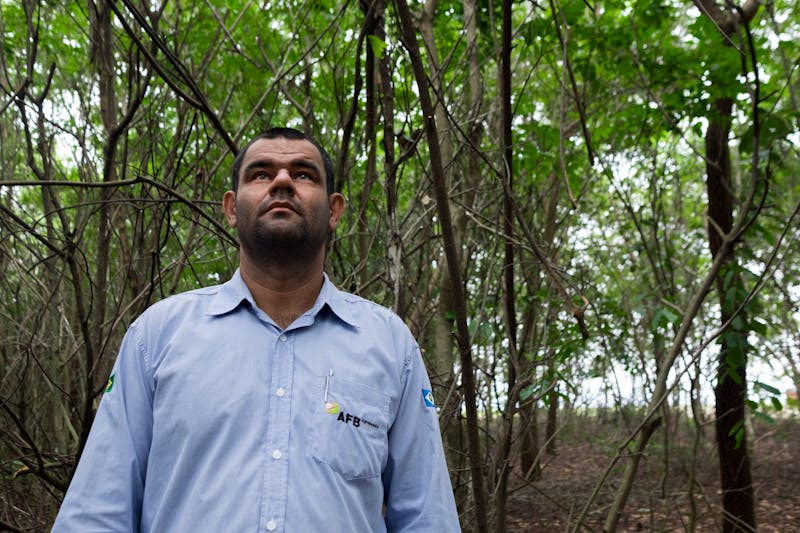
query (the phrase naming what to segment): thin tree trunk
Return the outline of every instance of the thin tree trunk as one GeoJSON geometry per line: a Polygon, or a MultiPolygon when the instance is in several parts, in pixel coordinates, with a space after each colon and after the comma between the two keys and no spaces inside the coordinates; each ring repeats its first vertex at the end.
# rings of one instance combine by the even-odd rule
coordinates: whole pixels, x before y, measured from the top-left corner
{"type": "Polygon", "coordinates": [[[537,421],[537,401],[528,401],[520,408],[522,432],[520,456],[520,462],[523,474],[527,480],[535,480],[540,476],[541,470],[539,459],[539,435],[537,421]]]}
{"type": "Polygon", "coordinates": [[[547,416],[547,421],[545,435],[546,441],[545,445],[547,453],[553,455],[557,453],[555,438],[557,430],[557,426],[559,403],[558,385],[554,382],[557,380],[555,354],[554,352],[548,363],[548,376],[550,384],[552,388],[548,394],[549,398],[547,416]]]}
{"type": "Polygon", "coordinates": [[[501,124],[502,135],[503,161],[507,185],[504,189],[503,227],[504,231],[503,298],[504,315],[509,345],[508,356],[507,384],[508,396],[502,415],[503,421],[496,464],[499,469],[495,490],[495,532],[506,533],[506,513],[509,473],[511,468],[510,457],[513,432],[513,425],[519,394],[517,385],[518,361],[514,271],[514,215],[511,195],[514,186],[511,93],[511,65],[512,1],[503,0],[500,74],[501,124]]]}
{"type": "Polygon", "coordinates": [[[458,346],[460,355],[462,384],[467,420],[467,435],[477,532],[483,533],[488,530],[486,489],[485,490],[477,411],[476,388],[469,331],[467,324],[467,307],[466,296],[460,268],[460,254],[455,241],[449,198],[439,144],[439,138],[434,117],[435,111],[430,95],[430,88],[420,53],[415,30],[409,7],[405,0],[397,0],[396,5],[400,21],[402,36],[401,40],[409,54],[413,71],[419,90],[419,97],[424,119],[424,123],[431,163],[432,176],[446,259],[451,280],[458,346]]]}
{"type": "MultiPolygon", "coordinates": [[[[369,227],[367,217],[372,186],[377,180],[377,103],[376,92],[377,64],[372,44],[367,42],[366,47],[365,76],[366,105],[364,111],[364,129],[365,143],[368,147],[367,154],[367,162],[363,185],[358,196],[359,202],[357,207],[358,253],[359,261],[358,282],[360,287],[366,286],[369,274],[367,267],[372,241],[372,232],[369,227]]],[[[375,3],[369,6],[362,2],[361,7],[364,12],[365,18],[363,33],[371,36],[376,30],[375,3]]],[[[358,61],[357,66],[361,67],[358,61]]]]}
{"type": "MultiPolygon", "coordinates": [[[[521,461],[522,469],[528,480],[537,479],[541,472],[538,427],[536,423],[537,404],[538,398],[525,403],[521,408],[523,414],[521,461]]],[[[556,230],[556,220],[562,181],[556,172],[550,172],[541,196],[546,199],[544,207],[544,242],[550,260],[557,261],[556,253],[553,249],[556,230]]],[[[548,354],[548,371],[551,389],[545,432],[546,451],[554,454],[556,450],[555,438],[558,419],[558,403],[555,367],[555,351],[551,348],[548,354]]],[[[536,327],[537,315],[543,315],[542,310],[552,316],[557,310],[553,306],[547,307],[532,301],[526,325],[523,339],[527,338],[536,327]]],[[[537,361],[532,358],[520,361],[522,375],[529,381],[533,381],[537,361]]],[[[534,275],[530,273],[524,273],[531,293],[539,291],[545,278],[538,272],[534,275]]],[[[532,352],[537,351],[528,347],[528,340],[523,340],[520,348],[532,352]]],[[[547,329],[543,329],[542,334],[543,342],[547,342],[547,329]]],[[[546,315],[545,319],[548,324],[552,318],[546,315]]]]}
{"type": "MultiPolygon", "coordinates": [[[[734,243],[727,238],[734,226],[734,198],[731,170],[729,138],[734,100],[728,95],[715,98],[705,138],[706,180],[708,203],[708,229],[709,245],[712,257],[723,264],[715,283],[720,305],[720,319],[723,326],[717,371],[717,383],[715,387],[716,437],[720,466],[723,512],[723,533],[756,531],[755,497],[752,485],[751,465],[745,424],[747,389],[746,371],[748,352],[746,328],[730,324],[742,300],[738,295],[744,293],[743,282],[738,272],[734,243]]],[[[725,11],[711,0],[697,0],[705,14],[714,21],[721,34],[721,46],[729,46],[743,25],[747,25],[758,10],[759,2],[750,0],[736,10],[725,11]]],[[[741,311],[739,323],[746,323],[746,316],[741,311]]],[[[712,93],[720,89],[711,86],[712,93]]]]}
{"type": "MultiPolygon", "coordinates": [[[[746,365],[747,359],[746,332],[735,332],[731,325],[722,335],[722,341],[718,359],[717,382],[715,389],[716,437],[720,465],[723,508],[723,533],[755,531],[755,498],[752,485],[751,466],[745,425],[747,389],[746,365]]],[[[732,229],[734,199],[730,189],[731,183],[728,137],[732,118],[733,99],[720,97],[714,104],[715,112],[710,121],[706,135],[707,183],[710,249],[713,257],[722,256],[724,264],[716,281],[716,287],[720,303],[720,323],[725,324],[732,320],[735,310],[727,297],[730,291],[738,292],[742,291],[742,279],[736,272],[737,267],[733,244],[724,246],[721,237],[732,229]]]]}

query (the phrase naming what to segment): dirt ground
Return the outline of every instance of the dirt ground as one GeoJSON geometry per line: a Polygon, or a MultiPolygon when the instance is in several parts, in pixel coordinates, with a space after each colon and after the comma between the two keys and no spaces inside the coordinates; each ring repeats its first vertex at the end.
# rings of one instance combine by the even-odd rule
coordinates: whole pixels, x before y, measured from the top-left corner
{"type": "MultiPolygon", "coordinates": [[[[607,469],[616,450],[607,440],[599,437],[590,442],[565,437],[558,443],[557,454],[545,456],[541,478],[531,484],[516,484],[509,504],[508,521],[509,531],[553,533],[571,531],[602,474],[607,469]]],[[[800,533],[800,420],[796,419],[755,426],[751,440],[752,466],[757,502],[757,531],[764,533],[800,533]]],[[[688,495],[691,441],[672,443],[668,469],[663,462],[663,437],[656,434],[650,444],[651,454],[640,463],[638,475],[618,528],[618,532],[681,532],[689,530],[690,506],[688,495]]],[[[713,427],[707,427],[698,452],[697,471],[694,495],[696,523],[695,532],[718,532],[720,512],[719,476],[713,439],[713,427]]],[[[618,483],[620,468],[616,467],[612,472],[593,505],[589,508],[582,532],[602,532],[604,520],[618,483]]],[[[595,435],[609,434],[607,429],[597,428],[595,435]]]]}

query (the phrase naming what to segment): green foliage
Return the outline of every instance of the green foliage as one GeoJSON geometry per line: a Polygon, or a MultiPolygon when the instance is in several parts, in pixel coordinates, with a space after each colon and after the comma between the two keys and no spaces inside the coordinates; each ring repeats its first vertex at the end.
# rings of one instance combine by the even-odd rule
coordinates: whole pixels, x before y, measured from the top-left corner
{"type": "Polygon", "coordinates": [[[728,434],[729,437],[733,436],[735,440],[735,447],[737,448],[741,447],[744,438],[746,433],[745,429],[744,420],[739,420],[733,425],[728,434]]]}
{"type": "MultiPolygon", "coordinates": [[[[765,109],[759,109],[759,116],[758,137],[759,147],[769,148],[773,146],[777,143],[783,143],[788,142],[788,137],[793,133],[794,129],[792,123],[799,117],[798,113],[775,113],[765,109]]],[[[754,138],[754,125],[750,124],[744,131],[740,140],[740,151],[744,154],[748,154],[752,153],[754,138]]]]}
{"type": "MultiPolygon", "coordinates": [[[[513,200],[519,212],[512,235],[505,235],[498,80],[501,2],[476,2],[477,42],[469,43],[463,2],[440,1],[431,22],[429,43],[418,33],[434,103],[446,112],[437,119],[467,294],[468,324],[479,374],[481,405],[504,405],[510,364],[503,298],[515,302],[519,363],[520,401],[532,401],[555,385],[561,400],[580,403],[586,380],[596,378],[623,403],[628,392],[615,390],[614,372],[648,393],[684,319],[693,326],[681,349],[707,367],[723,348],[729,379],[741,381],[738,370],[758,357],[783,373],[797,331],[798,262],[794,211],[800,197],[796,58],[800,20],[792,3],[775,2],[750,24],[759,70],[758,129],[750,99],[756,90],[748,44],[740,31],[728,43],[708,17],[679,1],[646,0],[591,4],[578,0],[555,2],[561,12],[553,14],[548,3],[514,2],[512,64],[513,200]],[[715,98],[732,97],[732,193],[742,203],[754,186],[760,202],[748,211],[751,221],[734,245],[737,258],[721,273],[721,299],[706,297],[696,316],[684,316],[710,265],[704,137],[715,98]],[[514,294],[505,295],[501,259],[506,236],[515,248],[514,294]],[[722,316],[733,317],[716,345],[698,354],[722,316]],[[586,340],[573,307],[584,313],[586,340]]],[[[350,205],[329,253],[329,274],[343,287],[390,306],[412,325],[439,387],[458,374],[453,345],[453,311],[446,293],[440,222],[430,181],[430,161],[415,81],[393,7],[386,9],[383,29],[361,36],[365,15],[358,2],[165,3],[161,12],[149,12],[147,30],[118,2],[125,24],[112,14],[113,102],[101,102],[101,76],[94,56],[87,3],[34,2],[30,26],[21,2],[0,3],[0,284],[4,294],[0,332],[0,399],[23,409],[38,450],[61,461],[60,476],[66,480],[83,422],[77,409],[104,381],[124,329],[147,305],[172,293],[225,280],[236,267],[236,241],[218,209],[233,158],[226,136],[238,146],[266,126],[289,124],[314,134],[342,164],[338,177],[350,205]],[[365,79],[376,80],[376,137],[367,139],[365,79]],[[380,72],[364,73],[368,46],[383,64],[380,72]],[[121,131],[109,131],[100,116],[107,103],[121,131]],[[116,142],[113,162],[103,159],[112,138],[116,142]],[[106,176],[125,185],[100,188],[106,176]]],[[[768,418],[785,406],[776,386],[756,381],[750,407],[755,417],[768,418]]],[[[16,465],[31,450],[4,446],[2,461],[16,465]]],[[[50,515],[19,520],[20,529],[47,529],[50,515]]],[[[46,490],[27,484],[44,501],[56,501],[46,490]]],[[[730,433],[741,443],[745,427],[740,424],[730,433]]],[[[3,489],[20,484],[6,475],[3,489]]]]}

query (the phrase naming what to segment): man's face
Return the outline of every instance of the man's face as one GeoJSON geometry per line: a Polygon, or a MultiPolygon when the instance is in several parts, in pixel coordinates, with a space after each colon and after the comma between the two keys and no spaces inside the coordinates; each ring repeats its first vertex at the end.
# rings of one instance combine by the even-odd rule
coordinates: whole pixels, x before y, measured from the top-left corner
{"type": "Polygon", "coordinates": [[[250,146],[242,161],[237,192],[228,191],[222,201],[229,223],[237,229],[243,252],[256,261],[284,261],[311,260],[322,252],[329,232],[335,228],[343,211],[343,198],[337,192],[328,197],[322,156],[313,144],[305,140],[275,139],[259,139],[250,146]]]}

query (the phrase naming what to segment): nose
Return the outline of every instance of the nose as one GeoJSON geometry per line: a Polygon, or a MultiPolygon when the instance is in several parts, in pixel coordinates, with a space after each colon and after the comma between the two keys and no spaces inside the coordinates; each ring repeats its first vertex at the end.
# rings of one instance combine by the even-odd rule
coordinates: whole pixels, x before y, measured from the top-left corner
{"type": "Polygon", "coordinates": [[[280,191],[292,193],[294,192],[294,181],[286,168],[280,168],[270,183],[270,193],[274,194],[280,191]]]}

